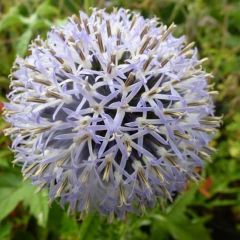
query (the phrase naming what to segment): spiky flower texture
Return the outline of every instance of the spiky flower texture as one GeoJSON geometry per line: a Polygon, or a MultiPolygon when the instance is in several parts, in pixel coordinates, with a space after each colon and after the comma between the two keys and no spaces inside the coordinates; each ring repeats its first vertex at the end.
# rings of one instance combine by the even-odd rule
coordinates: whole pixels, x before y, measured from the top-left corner
{"type": "Polygon", "coordinates": [[[9,96],[10,102],[5,104],[5,118],[13,126],[5,131],[13,139],[12,148],[15,153],[15,162],[20,163],[24,177],[29,178],[41,189],[48,188],[50,201],[59,198],[61,205],[69,205],[70,211],[86,214],[90,211],[98,211],[104,215],[123,217],[126,213],[153,206],[157,199],[171,199],[178,192],[183,190],[188,179],[198,179],[196,168],[202,168],[204,160],[209,160],[212,149],[208,145],[219,123],[219,118],[214,116],[214,108],[212,97],[215,93],[207,81],[211,76],[201,68],[205,59],[199,60],[197,56],[197,50],[192,43],[187,45],[184,37],[177,38],[172,35],[174,23],[167,28],[155,18],[145,19],[138,14],[120,8],[109,14],[102,10],[93,10],[91,17],[81,12],[78,16],[74,15],[62,26],[52,28],[45,41],[38,38],[33,41],[29,49],[30,53],[26,58],[17,58],[13,67],[9,96]]]}

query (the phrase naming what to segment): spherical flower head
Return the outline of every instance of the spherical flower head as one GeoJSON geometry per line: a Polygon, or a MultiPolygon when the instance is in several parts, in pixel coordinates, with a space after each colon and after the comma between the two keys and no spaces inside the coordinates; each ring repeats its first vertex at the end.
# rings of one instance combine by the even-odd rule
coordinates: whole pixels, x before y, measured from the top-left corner
{"type": "Polygon", "coordinates": [[[15,162],[21,164],[24,177],[29,178],[41,189],[48,188],[50,201],[58,199],[63,206],[67,204],[71,212],[78,212],[84,215],[91,211],[97,211],[104,215],[123,217],[128,212],[138,212],[146,207],[152,207],[158,199],[172,199],[176,193],[182,191],[189,179],[198,180],[196,168],[202,168],[205,160],[209,160],[212,149],[208,145],[219,123],[219,118],[214,116],[214,106],[211,96],[217,92],[212,90],[207,81],[211,76],[201,68],[205,59],[199,60],[193,44],[187,44],[184,37],[177,38],[172,35],[175,25],[166,26],[159,22],[157,18],[145,19],[137,13],[122,9],[116,10],[109,14],[102,10],[94,9],[90,17],[81,11],[78,16],[74,15],[62,26],[52,28],[45,41],[38,38],[33,41],[29,49],[30,53],[26,58],[17,58],[11,73],[11,91],[8,96],[10,103],[5,104],[5,118],[13,126],[5,131],[13,139],[12,148],[15,153],[15,162]]]}

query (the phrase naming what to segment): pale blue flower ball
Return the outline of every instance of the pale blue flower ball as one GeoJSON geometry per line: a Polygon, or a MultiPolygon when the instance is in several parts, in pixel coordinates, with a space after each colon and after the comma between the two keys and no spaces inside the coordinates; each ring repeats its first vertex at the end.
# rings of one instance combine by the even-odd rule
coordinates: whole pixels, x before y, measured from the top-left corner
{"type": "Polygon", "coordinates": [[[167,27],[159,22],[157,18],[145,19],[137,13],[123,9],[115,10],[111,13],[94,9],[90,17],[81,11],[79,16],[74,15],[62,26],[52,28],[45,41],[38,38],[33,41],[29,49],[30,53],[26,58],[17,58],[13,67],[9,97],[10,103],[5,104],[5,118],[13,126],[5,131],[13,139],[12,148],[15,153],[15,162],[21,164],[23,175],[39,187],[48,189],[50,202],[58,197],[62,205],[67,204],[71,212],[79,212],[84,215],[91,211],[97,211],[104,215],[123,217],[128,212],[138,212],[146,207],[153,207],[157,199],[172,199],[176,193],[183,190],[188,179],[199,179],[195,169],[204,165],[204,160],[208,160],[213,149],[208,146],[219,123],[219,118],[214,116],[214,106],[211,96],[217,92],[212,90],[207,81],[212,76],[203,70],[202,64],[206,59],[198,60],[197,49],[193,47],[193,43],[187,44],[184,36],[177,38],[172,35],[175,25],[167,27]]]}

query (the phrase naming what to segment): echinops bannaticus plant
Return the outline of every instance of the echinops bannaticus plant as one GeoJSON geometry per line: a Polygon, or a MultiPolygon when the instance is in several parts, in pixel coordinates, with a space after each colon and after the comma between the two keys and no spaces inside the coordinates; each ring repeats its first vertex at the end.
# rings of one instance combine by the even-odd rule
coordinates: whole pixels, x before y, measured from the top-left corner
{"type": "Polygon", "coordinates": [[[187,44],[184,36],[177,38],[172,35],[175,25],[166,26],[159,22],[157,18],[145,19],[137,13],[122,9],[115,10],[111,13],[95,9],[89,17],[82,12],[69,18],[63,26],[53,27],[44,41],[39,36],[30,44],[28,57],[23,58],[17,57],[12,70],[9,98],[10,102],[5,104],[5,118],[12,126],[5,131],[13,141],[12,148],[15,153],[15,163],[21,164],[24,178],[30,178],[35,185],[48,189],[50,202],[57,198],[63,206],[67,204],[71,212],[78,212],[85,216],[89,211],[97,211],[104,215],[123,217],[128,212],[139,212],[146,207],[153,207],[158,199],[171,199],[178,192],[182,191],[189,179],[197,180],[199,177],[195,168],[202,168],[205,160],[209,160],[213,149],[208,146],[219,124],[219,118],[214,116],[214,108],[212,97],[216,93],[207,82],[211,75],[203,71],[202,64],[206,59],[199,60],[193,43],[187,44]]]}

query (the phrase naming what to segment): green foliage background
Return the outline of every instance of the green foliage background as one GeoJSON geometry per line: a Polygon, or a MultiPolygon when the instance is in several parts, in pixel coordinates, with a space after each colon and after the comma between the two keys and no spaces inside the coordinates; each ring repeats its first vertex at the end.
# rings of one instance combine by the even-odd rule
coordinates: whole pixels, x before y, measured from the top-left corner
{"type": "Polygon", "coordinates": [[[195,41],[200,51],[200,57],[209,57],[206,69],[214,74],[215,87],[220,93],[216,98],[216,110],[218,115],[223,115],[224,122],[216,138],[211,144],[217,148],[212,164],[208,164],[202,175],[204,179],[197,185],[192,185],[183,194],[179,195],[173,204],[163,209],[159,206],[140,217],[130,215],[123,221],[114,220],[112,224],[108,223],[107,219],[92,215],[88,216],[84,221],[76,221],[73,217],[69,217],[56,203],[49,207],[46,192],[35,193],[35,188],[27,181],[23,182],[18,168],[12,166],[13,155],[8,148],[10,141],[3,134],[3,129],[8,126],[0,117],[0,239],[36,239],[43,240],[47,239],[78,240],[136,239],[169,240],[173,239],[180,240],[240,239],[240,78],[240,0],[137,0],[133,1],[127,0],[104,1],[86,0],[0,0],[0,102],[6,101],[5,96],[8,91],[9,80],[8,75],[16,55],[24,56],[27,52],[27,47],[30,41],[39,34],[44,37],[52,24],[61,24],[67,16],[77,13],[80,9],[89,12],[89,7],[105,7],[110,10],[114,7],[123,7],[137,10],[147,17],[156,15],[167,25],[174,21],[178,26],[176,35],[185,34],[190,41],[195,41]]]}

